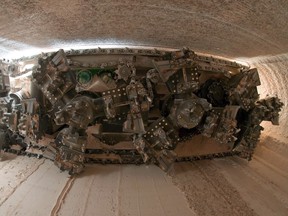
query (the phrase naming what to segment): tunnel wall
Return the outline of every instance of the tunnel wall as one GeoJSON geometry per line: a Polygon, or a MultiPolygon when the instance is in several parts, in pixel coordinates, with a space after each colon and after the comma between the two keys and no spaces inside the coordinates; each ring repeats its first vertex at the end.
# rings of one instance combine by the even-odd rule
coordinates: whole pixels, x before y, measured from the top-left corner
{"type": "Polygon", "coordinates": [[[262,86],[261,84],[258,89],[261,98],[263,98],[267,95],[271,96],[278,95],[281,99],[284,105],[280,113],[280,117],[279,126],[273,125],[269,122],[263,122],[262,125],[264,127],[264,131],[262,133],[260,142],[256,149],[254,158],[259,159],[265,162],[270,166],[282,173],[288,173],[288,158],[287,160],[288,152],[288,106],[287,108],[288,100],[287,96],[288,94],[288,54],[280,54],[282,55],[270,56],[266,56],[249,59],[250,66],[258,68],[262,86]]]}
{"type": "Polygon", "coordinates": [[[261,85],[258,89],[261,99],[267,95],[271,96],[276,95],[281,98],[281,101],[285,104],[280,114],[280,126],[273,126],[269,123],[264,122],[263,125],[265,128],[265,135],[268,135],[283,142],[288,142],[288,110],[287,106],[288,102],[288,54],[283,54],[275,56],[268,57],[264,57],[252,59],[250,61],[251,67],[257,67],[260,75],[261,85]]]}

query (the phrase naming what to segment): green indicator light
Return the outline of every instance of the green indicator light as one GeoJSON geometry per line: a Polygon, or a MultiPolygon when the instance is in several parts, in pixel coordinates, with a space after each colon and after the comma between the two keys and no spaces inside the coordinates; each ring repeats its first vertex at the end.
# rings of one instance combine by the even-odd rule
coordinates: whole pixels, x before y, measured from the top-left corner
{"type": "Polygon", "coordinates": [[[92,75],[90,71],[86,70],[81,70],[83,71],[78,72],[77,77],[77,81],[81,84],[86,84],[90,82],[92,78],[92,75]]]}

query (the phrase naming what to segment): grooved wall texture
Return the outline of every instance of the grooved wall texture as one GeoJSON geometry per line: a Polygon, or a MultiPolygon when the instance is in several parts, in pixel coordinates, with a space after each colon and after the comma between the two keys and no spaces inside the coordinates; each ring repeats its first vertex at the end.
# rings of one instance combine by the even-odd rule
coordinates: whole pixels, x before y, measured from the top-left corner
{"type": "Polygon", "coordinates": [[[198,51],[230,57],[252,57],[261,55],[280,54],[287,52],[288,48],[288,16],[287,12],[288,4],[287,0],[215,0],[211,1],[193,0],[157,0],[137,1],[125,0],[121,1],[111,0],[104,1],[90,0],[51,0],[47,1],[35,0],[1,0],[0,7],[1,56],[8,51],[35,48],[43,48],[59,47],[73,44],[101,44],[105,43],[110,44],[140,45],[159,46],[178,48],[184,46],[188,46],[198,51]]]}

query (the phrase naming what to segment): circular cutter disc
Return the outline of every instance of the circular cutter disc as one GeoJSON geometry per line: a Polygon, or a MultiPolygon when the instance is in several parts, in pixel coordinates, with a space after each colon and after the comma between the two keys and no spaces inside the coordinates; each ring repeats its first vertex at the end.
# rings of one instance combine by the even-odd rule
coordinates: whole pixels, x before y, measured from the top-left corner
{"type": "Polygon", "coordinates": [[[80,85],[86,85],[91,81],[92,77],[92,75],[90,71],[86,70],[82,70],[78,72],[77,75],[77,80],[80,85]]]}
{"type": "Polygon", "coordinates": [[[179,125],[185,128],[190,129],[196,127],[200,122],[202,118],[205,111],[201,104],[194,100],[189,100],[181,103],[177,109],[176,114],[177,121],[178,125],[179,125]]]}

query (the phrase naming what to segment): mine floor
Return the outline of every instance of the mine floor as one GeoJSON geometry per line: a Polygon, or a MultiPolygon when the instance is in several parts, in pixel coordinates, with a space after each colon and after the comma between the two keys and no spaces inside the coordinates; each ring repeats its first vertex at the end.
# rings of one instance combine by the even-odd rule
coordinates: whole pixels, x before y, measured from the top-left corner
{"type": "Polygon", "coordinates": [[[78,176],[72,178],[65,172],[60,172],[53,162],[46,159],[39,159],[13,155],[5,153],[3,160],[0,164],[0,215],[27,215],[31,216],[46,215],[94,215],[105,216],[118,215],[145,216],[156,215],[160,216],[189,215],[265,215],[270,216],[288,215],[288,176],[286,167],[287,159],[263,144],[258,148],[253,161],[249,162],[236,157],[201,161],[176,163],[173,169],[168,175],[155,166],[117,165],[87,165],[85,172],[78,176]],[[270,164],[263,160],[266,154],[270,155],[270,164]]]}

